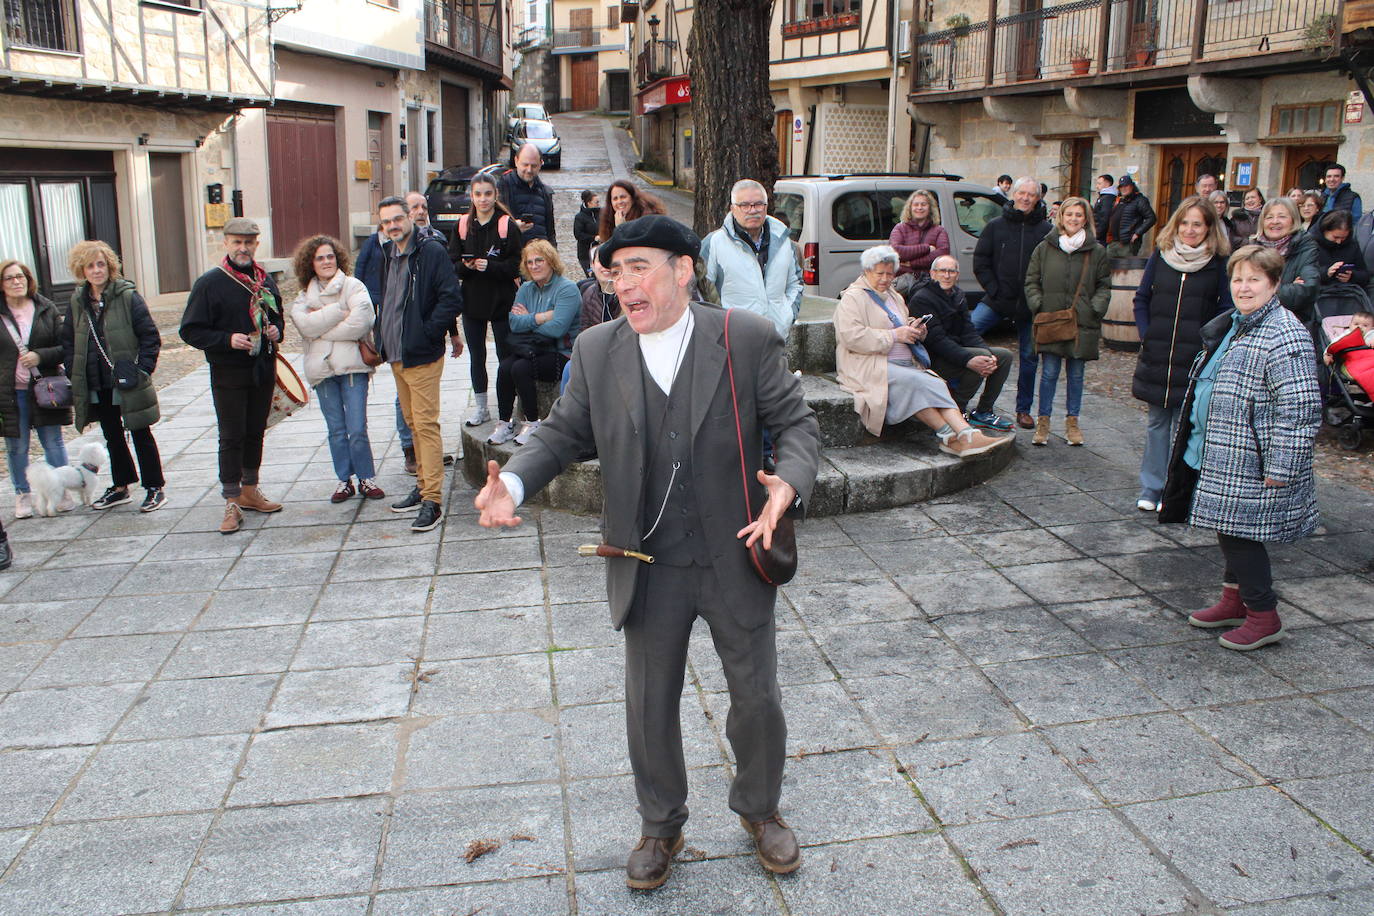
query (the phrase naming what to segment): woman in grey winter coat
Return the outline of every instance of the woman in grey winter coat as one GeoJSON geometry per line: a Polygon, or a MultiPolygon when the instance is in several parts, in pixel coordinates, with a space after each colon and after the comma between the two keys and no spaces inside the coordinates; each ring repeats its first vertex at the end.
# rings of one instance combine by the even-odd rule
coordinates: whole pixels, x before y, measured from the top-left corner
{"type": "Polygon", "coordinates": [[[1235,310],[1214,319],[1203,330],[1204,348],[1195,361],[1160,513],[1161,522],[1184,522],[1215,531],[1225,560],[1222,595],[1216,604],[1189,616],[1191,625],[1208,628],[1233,626],[1219,640],[1223,647],[1247,651],[1279,640],[1283,633],[1265,541],[1293,541],[1311,534],[1318,522],[1312,458],[1321,412],[1310,333],[1277,298],[1284,263],[1277,253],[1259,246],[1247,246],[1232,256],[1228,265],[1235,310]]]}

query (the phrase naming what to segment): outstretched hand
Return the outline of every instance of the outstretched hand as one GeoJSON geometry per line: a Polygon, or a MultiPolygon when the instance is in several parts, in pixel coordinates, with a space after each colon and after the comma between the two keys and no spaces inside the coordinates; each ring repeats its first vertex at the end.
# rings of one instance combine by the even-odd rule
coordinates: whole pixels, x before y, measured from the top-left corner
{"type": "Polygon", "coordinates": [[[516,506],[512,495],[500,477],[500,467],[495,460],[489,460],[487,468],[488,472],[487,482],[474,500],[475,507],[480,511],[479,524],[484,527],[515,527],[522,523],[522,519],[515,515],[516,506]]]}
{"type": "Polygon", "coordinates": [[[796,496],[796,490],[780,477],[758,470],[757,479],[768,491],[768,500],[759,517],[737,533],[737,538],[746,538],[745,547],[750,547],[761,538],[765,550],[771,549],[772,535],[779,521],[791,506],[796,496]]]}

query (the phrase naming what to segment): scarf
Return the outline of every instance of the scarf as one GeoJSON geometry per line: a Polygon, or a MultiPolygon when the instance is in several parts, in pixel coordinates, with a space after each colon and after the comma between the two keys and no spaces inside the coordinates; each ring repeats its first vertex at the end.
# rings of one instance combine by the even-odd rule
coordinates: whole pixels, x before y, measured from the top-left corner
{"type": "Polygon", "coordinates": [[[1213,254],[1209,245],[1193,246],[1188,245],[1179,240],[1175,240],[1174,245],[1169,248],[1160,249],[1160,255],[1170,266],[1183,273],[1194,273],[1211,261],[1213,254]]]}
{"type": "Polygon", "coordinates": [[[256,356],[264,339],[262,335],[270,321],[268,312],[275,314],[279,311],[276,298],[266,286],[267,273],[257,262],[253,262],[251,275],[243,272],[236,267],[227,254],[220,264],[220,268],[249,292],[250,296],[249,307],[251,323],[259,336],[251,353],[256,356]]]}
{"type": "Polygon", "coordinates": [[[1086,243],[1086,230],[1085,228],[1070,236],[1060,234],[1057,239],[1059,246],[1065,253],[1070,254],[1074,253],[1086,243]]]}
{"type": "Polygon", "coordinates": [[[1286,259],[1288,248],[1295,234],[1288,235],[1277,241],[1268,239],[1260,230],[1253,239],[1254,243],[1277,252],[1286,259]]]}

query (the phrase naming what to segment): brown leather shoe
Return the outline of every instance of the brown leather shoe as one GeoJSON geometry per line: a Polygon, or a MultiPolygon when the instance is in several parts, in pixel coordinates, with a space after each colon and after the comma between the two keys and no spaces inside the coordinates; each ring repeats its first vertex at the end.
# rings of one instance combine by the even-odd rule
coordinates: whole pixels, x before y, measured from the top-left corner
{"type": "Polygon", "coordinates": [[[279,511],[283,508],[282,504],[268,500],[257,485],[243,485],[238,503],[242,509],[266,513],[273,513],[279,511]]]}
{"type": "Polygon", "coordinates": [[[760,822],[752,822],[741,816],[741,823],[754,839],[757,849],[757,857],[765,869],[776,874],[787,874],[796,870],[800,865],[800,850],[794,833],[776,812],[771,816],[760,822]]]}
{"type": "Polygon", "coordinates": [[[243,517],[242,509],[232,500],[228,500],[226,504],[222,521],[219,530],[221,534],[232,534],[240,529],[243,517]]]}
{"type": "Polygon", "coordinates": [[[626,880],[627,886],[634,889],[647,890],[659,887],[666,881],[671,870],[671,860],[683,847],[683,837],[681,833],[673,837],[665,838],[642,836],[638,843],[629,855],[626,866],[626,880]]]}
{"type": "Polygon", "coordinates": [[[1035,428],[1035,422],[1029,413],[1016,412],[1016,423],[1018,427],[1026,429],[1031,429],[1035,428]]]}
{"type": "Polygon", "coordinates": [[[407,447],[403,446],[404,464],[404,470],[406,474],[413,476],[417,475],[417,463],[415,450],[413,446],[407,447]]]}

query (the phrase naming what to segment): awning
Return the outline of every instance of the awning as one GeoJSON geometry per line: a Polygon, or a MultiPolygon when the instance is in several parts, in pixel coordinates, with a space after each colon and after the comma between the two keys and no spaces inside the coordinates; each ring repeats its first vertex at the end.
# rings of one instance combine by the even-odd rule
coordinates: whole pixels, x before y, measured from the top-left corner
{"type": "Polygon", "coordinates": [[[690,78],[684,75],[661,79],[639,91],[637,95],[639,114],[643,115],[670,105],[690,104],[692,100],[690,78]]]}

